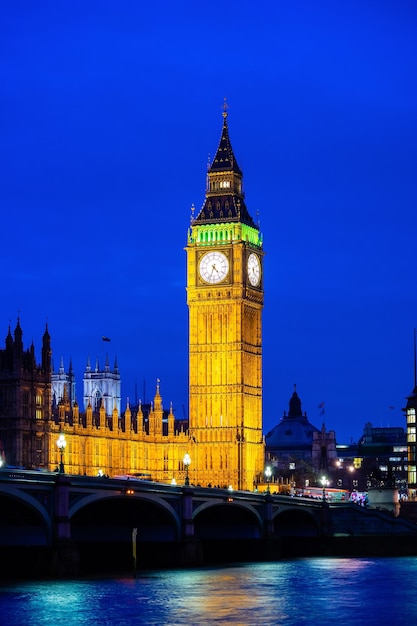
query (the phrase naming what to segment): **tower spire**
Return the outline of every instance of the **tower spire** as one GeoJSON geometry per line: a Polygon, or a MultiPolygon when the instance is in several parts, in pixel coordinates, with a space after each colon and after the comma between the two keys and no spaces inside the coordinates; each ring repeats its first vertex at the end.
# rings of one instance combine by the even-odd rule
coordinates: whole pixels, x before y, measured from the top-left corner
{"type": "Polygon", "coordinates": [[[192,227],[200,225],[212,225],[216,223],[224,224],[232,222],[247,226],[257,231],[259,239],[259,231],[247,209],[244,198],[243,185],[243,175],[236,158],[230,140],[227,120],[228,116],[228,105],[225,98],[222,109],[223,124],[219,143],[214,158],[208,165],[206,191],[206,197],[202,208],[192,223],[192,227]]]}
{"type": "Polygon", "coordinates": [[[229,107],[227,103],[227,99],[228,98],[224,97],[223,107],[222,105],[223,112],[222,115],[225,121],[224,123],[226,123],[227,117],[228,115],[227,110],[229,107]]]}

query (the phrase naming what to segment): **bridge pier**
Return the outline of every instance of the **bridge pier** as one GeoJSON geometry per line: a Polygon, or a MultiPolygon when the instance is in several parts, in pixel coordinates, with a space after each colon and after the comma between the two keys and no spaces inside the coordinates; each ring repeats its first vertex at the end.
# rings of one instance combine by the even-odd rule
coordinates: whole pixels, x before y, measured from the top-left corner
{"type": "Polygon", "coordinates": [[[201,541],[196,538],[194,534],[193,505],[193,489],[187,486],[183,488],[182,501],[182,510],[181,529],[182,533],[181,550],[181,557],[182,565],[187,566],[202,565],[204,560],[201,541]]]}
{"type": "Polygon", "coordinates": [[[268,538],[273,536],[274,532],[273,510],[271,494],[268,491],[265,497],[264,508],[264,529],[265,537],[268,538]]]}
{"type": "Polygon", "coordinates": [[[58,473],[55,479],[54,492],[53,524],[54,530],[51,558],[51,573],[56,576],[61,577],[76,575],[79,573],[79,555],[78,546],[71,539],[71,528],[69,514],[69,491],[71,484],[69,479],[64,473],[58,473]]]}

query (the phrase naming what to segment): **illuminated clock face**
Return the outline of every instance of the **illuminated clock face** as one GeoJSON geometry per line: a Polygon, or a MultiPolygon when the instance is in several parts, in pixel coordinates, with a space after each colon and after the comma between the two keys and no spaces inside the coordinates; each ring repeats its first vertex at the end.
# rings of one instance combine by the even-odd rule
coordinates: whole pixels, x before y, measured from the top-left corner
{"type": "Polygon", "coordinates": [[[206,254],[202,257],[199,263],[199,269],[200,275],[205,282],[212,284],[219,283],[225,279],[229,270],[229,263],[226,255],[218,251],[214,251],[206,254]]]}
{"type": "Polygon", "coordinates": [[[261,267],[259,258],[255,253],[251,253],[248,258],[247,265],[248,277],[249,281],[252,286],[257,286],[260,284],[261,276],[261,267]]]}

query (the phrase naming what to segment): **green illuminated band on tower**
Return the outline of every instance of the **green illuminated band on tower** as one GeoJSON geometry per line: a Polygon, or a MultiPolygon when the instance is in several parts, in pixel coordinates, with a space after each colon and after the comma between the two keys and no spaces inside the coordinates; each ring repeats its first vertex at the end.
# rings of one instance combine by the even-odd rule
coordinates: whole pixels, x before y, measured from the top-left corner
{"type": "Polygon", "coordinates": [[[223,223],[203,225],[194,225],[189,232],[189,243],[196,243],[204,245],[218,244],[224,242],[237,241],[245,241],[257,247],[262,248],[262,236],[258,229],[249,226],[240,222],[223,223]]]}

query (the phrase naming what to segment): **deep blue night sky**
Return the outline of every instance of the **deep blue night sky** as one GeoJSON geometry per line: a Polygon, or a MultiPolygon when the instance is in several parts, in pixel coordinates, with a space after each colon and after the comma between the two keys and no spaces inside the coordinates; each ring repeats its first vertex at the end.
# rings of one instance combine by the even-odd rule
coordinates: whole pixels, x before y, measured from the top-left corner
{"type": "Polygon", "coordinates": [[[204,199],[207,159],[216,152],[221,130],[223,98],[227,97],[231,143],[243,173],[247,206],[254,219],[259,211],[265,251],[264,368],[264,431],[266,435],[287,409],[294,382],[311,423],[335,430],[339,444],[358,439],[367,420],[375,426],[406,425],[401,410],[414,384],[413,335],[417,322],[416,240],[417,52],[417,6],[414,0],[296,1],[183,1],[15,1],[2,4],[0,25],[2,284],[0,338],[20,317],[26,347],[33,339],[38,359],[46,321],[51,334],[55,368],[72,358],[78,381],[78,401],[82,401],[82,376],[87,358],[118,358],[124,398],[151,399],[159,376],[165,406],[171,401],[178,416],[188,411],[188,316],[185,291],[186,263],[184,248],[192,203],[199,209],[204,199]],[[318,407],[325,402],[324,418],[318,407]]]}

